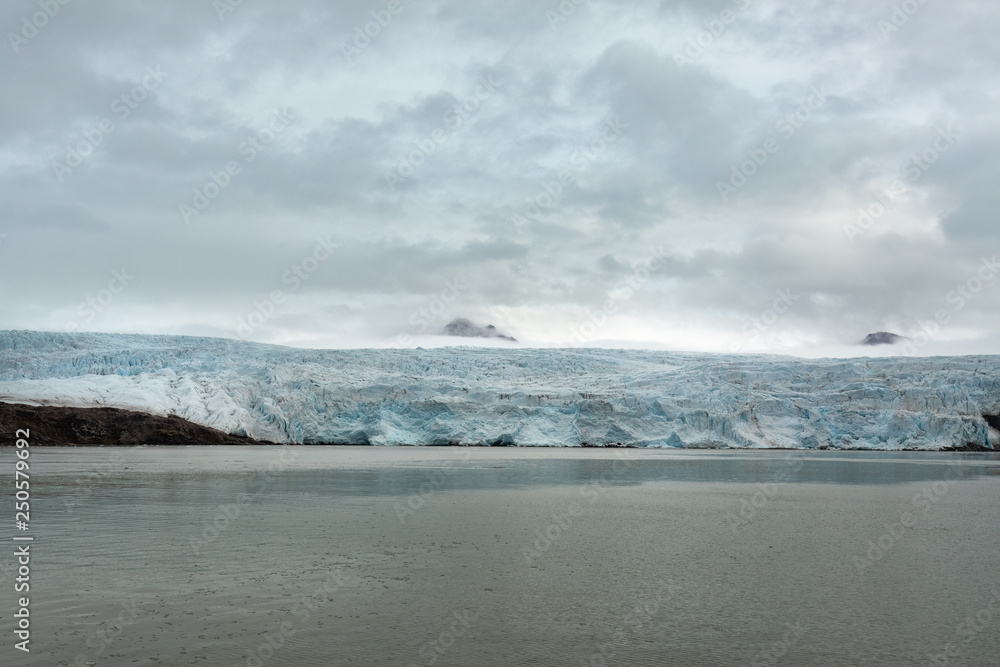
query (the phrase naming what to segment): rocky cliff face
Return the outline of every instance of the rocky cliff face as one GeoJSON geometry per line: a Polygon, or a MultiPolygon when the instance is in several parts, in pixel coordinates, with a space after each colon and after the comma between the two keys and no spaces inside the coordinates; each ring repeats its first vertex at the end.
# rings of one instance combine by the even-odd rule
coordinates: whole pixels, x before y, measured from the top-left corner
{"type": "Polygon", "coordinates": [[[0,403],[0,446],[14,445],[16,429],[30,429],[29,442],[35,446],[107,445],[116,446],[145,445],[233,445],[266,444],[248,437],[227,434],[217,430],[192,423],[173,415],[164,417],[133,411],[111,408],[81,408],[46,406],[34,406],[0,403]]]}

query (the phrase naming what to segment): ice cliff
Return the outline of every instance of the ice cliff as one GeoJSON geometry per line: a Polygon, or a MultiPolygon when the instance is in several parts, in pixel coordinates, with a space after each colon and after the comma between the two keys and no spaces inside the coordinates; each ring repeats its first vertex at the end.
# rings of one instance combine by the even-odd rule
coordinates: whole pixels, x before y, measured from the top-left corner
{"type": "Polygon", "coordinates": [[[1000,356],[804,360],[785,357],[588,349],[512,349],[452,348],[434,349],[304,350],[223,339],[160,336],[0,331],[0,401],[72,407],[109,406],[177,416],[227,432],[280,442],[380,444],[479,444],[566,445],[621,443],[634,446],[934,449],[974,444],[1000,448],[1000,437],[983,416],[1000,415],[1000,356]]]}

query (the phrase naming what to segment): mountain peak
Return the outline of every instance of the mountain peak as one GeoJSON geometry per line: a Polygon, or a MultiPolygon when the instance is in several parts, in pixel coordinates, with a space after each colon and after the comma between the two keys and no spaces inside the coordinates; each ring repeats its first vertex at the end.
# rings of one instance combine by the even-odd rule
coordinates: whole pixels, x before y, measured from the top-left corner
{"type": "Polygon", "coordinates": [[[907,337],[884,331],[877,332],[868,334],[861,343],[863,345],[873,346],[886,344],[893,345],[905,340],[910,340],[907,337]]]}
{"type": "Polygon", "coordinates": [[[506,335],[499,331],[494,325],[490,324],[483,326],[478,325],[466,318],[456,318],[447,324],[444,329],[444,335],[465,337],[496,338],[516,342],[515,338],[506,335]]]}

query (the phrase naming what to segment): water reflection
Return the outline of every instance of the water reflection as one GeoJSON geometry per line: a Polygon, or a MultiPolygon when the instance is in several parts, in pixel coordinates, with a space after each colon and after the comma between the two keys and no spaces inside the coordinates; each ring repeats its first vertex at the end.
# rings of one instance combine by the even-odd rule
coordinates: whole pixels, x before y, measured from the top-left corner
{"type": "MultiPolygon", "coordinates": [[[[392,496],[452,490],[515,489],[538,486],[584,485],[600,480],[609,485],[632,486],[650,482],[758,483],[763,482],[880,485],[1000,476],[1000,455],[992,453],[741,451],[602,450],[574,451],[548,449],[312,447],[274,448],[169,448],[124,449],[122,467],[103,473],[103,485],[157,486],[167,500],[217,493],[220,483],[232,493],[261,494],[267,492],[327,496],[392,496]]],[[[54,485],[87,469],[87,460],[93,449],[43,449],[32,454],[42,460],[54,485]]],[[[88,487],[88,494],[100,493],[101,483],[88,487]]]]}

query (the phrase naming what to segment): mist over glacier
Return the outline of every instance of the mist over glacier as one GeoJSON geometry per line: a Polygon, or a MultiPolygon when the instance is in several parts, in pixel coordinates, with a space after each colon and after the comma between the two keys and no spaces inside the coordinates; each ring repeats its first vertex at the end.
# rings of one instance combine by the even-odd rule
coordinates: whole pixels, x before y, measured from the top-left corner
{"type": "Polygon", "coordinates": [[[393,445],[487,444],[568,446],[616,444],[667,447],[938,449],[968,445],[1000,447],[1000,436],[983,417],[1000,414],[1000,356],[823,359],[606,349],[509,349],[483,348],[306,350],[225,339],[88,333],[84,334],[2,331],[0,335],[0,401],[73,407],[107,406],[174,415],[223,431],[276,442],[393,445]]]}

